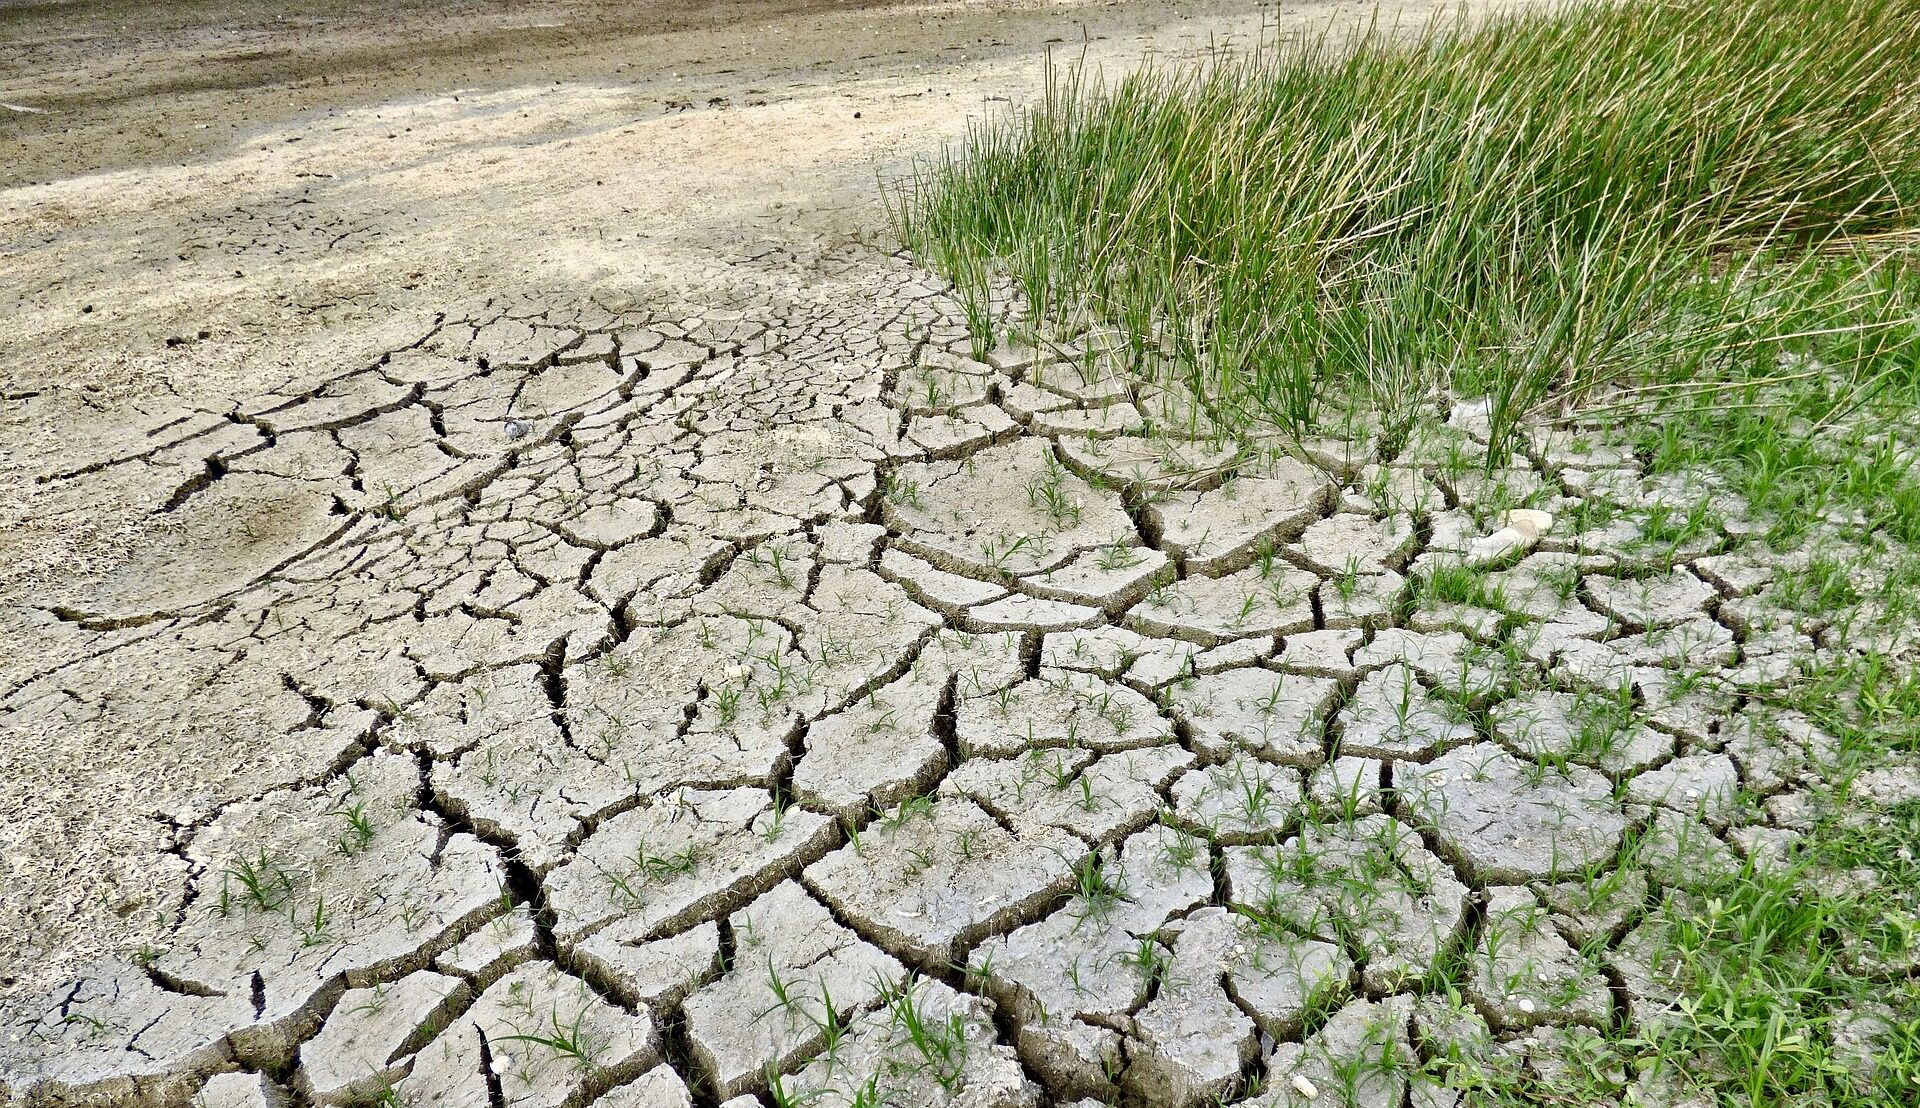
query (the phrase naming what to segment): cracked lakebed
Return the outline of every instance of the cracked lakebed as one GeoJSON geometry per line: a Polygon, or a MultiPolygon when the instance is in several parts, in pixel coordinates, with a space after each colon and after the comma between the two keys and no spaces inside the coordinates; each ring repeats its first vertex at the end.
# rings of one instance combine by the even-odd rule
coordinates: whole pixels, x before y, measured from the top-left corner
{"type": "MultiPolygon", "coordinates": [[[[959,306],[906,261],[855,245],[780,261],[778,291],[742,282],[672,316],[482,303],[299,395],[263,395],[53,481],[138,473],[181,538],[142,549],[104,584],[45,605],[66,646],[15,670],[0,706],[10,728],[88,728],[115,751],[168,750],[146,798],[157,819],[142,871],[169,916],[158,943],[84,970],[39,1001],[13,1002],[0,1049],[0,1087],[31,1102],[258,1103],[284,1089],[311,1103],[672,1105],[818,1090],[824,1103],[933,1103],[1032,1105],[1101,1096],[1185,1108],[1256,1087],[1275,1105],[1341,1081],[1344,1057],[1416,1058],[1455,1036],[1524,1055],[1547,1031],[1661,1019],[1670,1004],[1642,919],[1663,865],[1721,865],[1764,840],[1765,822],[1730,811],[1737,787],[1789,798],[1821,736],[1749,693],[1822,648],[1822,627],[1773,603],[1780,563],[1744,541],[1737,505],[1685,550],[1648,541],[1631,519],[1683,491],[1591,435],[1540,427],[1522,459],[1487,470],[1484,425],[1468,405],[1390,454],[1366,439],[1222,444],[1188,398],[1121,375],[1095,334],[1058,348],[973,351],[959,306]],[[1485,572],[1476,596],[1442,598],[1423,584],[1460,569],[1501,505],[1567,510],[1600,499],[1620,508],[1604,527],[1564,526],[1485,572]],[[1619,867],[1644,904],[1598,902],[1586,877],[1619,867]],[[1459,987],[1465,1011],[1438,1002],[1437,981],[1459,987]]],[[[1365,1070],[1358,1103],[1401,1104],[1413,1069],[1365,1070]]]]}
{"type": "MultiPolygon", "coordinates": [[[[216,157],[9,190],[4,211],[22,335],[6,353],[0,492],[0,807],[0,1103],[151,1105],[898,1105],[1456,1105],[1432,1063],[1473,1057],[1552,1083],[1589,1030],[1653,1031],[1677,1017],[1672,913],[1698,877],[1781,856],[1812,823],[1836,740],[1773,695],[1806,667],[1868,649],[1911,660],[1912,628],[1804,604],[1809,553],[1777,550],[1721,475],[1656,472],[1626,444],[1574,425],[1530,427],[1519,455],[1490,467],[1482,412],[1439,407],[1409,441],[1226,437],[1191,398],[1119,371],[1103,335],[975,353],[963,307],[910,261],[848,239],[874,237],[873,161],[956,131],[967,109],[1034,90],[1033,43],[1068,37],[1099,63],[1158,47],[1192,53],[1257,13],[1223,1],[1189,24],[1160,5],[934,4],[904,30],[855,13],[757,35],[761,68],[731,77],[736,34],[663,40],[643,96],[605,84],[460,93],[325,114],[216,157]],[[1477,544],[1519,507],[1556,515],[1538,544],[1466,569],[1477,544]],[[867,36],[938,35],[884,68],[867,36]],[[798,64],[828,42],[860,60],[798,64]]],[[[1911,759],[1862,775],[1877,805],[1914,798],[1911,759]]],[[[1821,525],[1863,575],[1885,554],[1837,517],[1821,525]]],[[[1892,982],[1920,967],[1860,940],[1840,952],[1892,982]]],[[[226,100],[193,99],[182,120],[235,113],[226,100]]]]}

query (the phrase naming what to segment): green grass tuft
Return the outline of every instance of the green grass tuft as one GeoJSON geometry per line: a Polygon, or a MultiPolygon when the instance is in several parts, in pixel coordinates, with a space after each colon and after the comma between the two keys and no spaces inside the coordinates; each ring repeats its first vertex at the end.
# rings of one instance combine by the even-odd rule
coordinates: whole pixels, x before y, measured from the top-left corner
{"type": "Polygon", "coordinates": [[[894,197],[902,241],[956,285],[977,331],[993,327],[988,290],[1004,274],[1044,332],[1091,319],[1122,330],[1136,368],[1199,394],[1227,427],[1334,425],[1356,410],[1409,420],[1424,400],[1488,395],[1498,434],[1540,406],[1586,400],[1610,385],[1665,388],[1783,373],[1783,359],[1813,356],[1849,404],[1887,384],[1890,365],[1912,380],[1916,287],[1906,261],[1920,178],[1920,3],[1915,0],[1737,0],[1731,3],[1558,6],[1476,22],[1453,17],[1410,32],[1377,26],[1215,59],[1195,69],[1146,69],[1102,87],[1077,68],[1051,75],[1043,103],[974,128],[965,151],[922,166],[894,197]]]}

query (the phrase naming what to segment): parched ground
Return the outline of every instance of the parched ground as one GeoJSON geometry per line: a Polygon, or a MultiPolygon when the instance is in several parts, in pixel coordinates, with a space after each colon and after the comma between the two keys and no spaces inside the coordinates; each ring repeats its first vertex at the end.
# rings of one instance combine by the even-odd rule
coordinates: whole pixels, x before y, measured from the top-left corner
{"type": "Polygon", "coordinates": [[[1470,404],[1405,445],[1353,440],[1225,446],[1186,399],[1120,376],[1096,335],[1058,348],[974,351],[960,306],[885,243],[875,177],[957,135],[967,118],[1033,92],[1047,39],[1113,64],[1260,32],[1251,5],[915,4],[911,6],[739,5],[676,24],[669,5],[436,6],[371,27],[351,4],[311,9],[296,34],[234,4],[230,58],[204,23],[141,7],[101,30],[64,4],[0,15],[29,47],[0,80],[17,149],[0,202],[0,283],[8,296],[0,432],[0,812],[0,1101],[109,1103],[502,1105],[1067,1104],[1083,1097],[1186,1108],[1257,1090],[1253,1103],[1452,1104],[1393,1064],[1467,1041],[1524,1062],[1573,1028],[1662,1019],[1673,999],[1644,909],[1672,870],[1732,865],[1787,836],[1823,735],[1761,694],[1785,672],[1839,643],[1786,594],[1801,565],[1746,542],[1756,527],[1710,476],[1658,479],[1605,439],[1541,427],[1524,460],[1486,472],[1483,419],[1470,404]],[[1554,512],[1547,535],[1471,569],[1507,507],[1554,512]],[[212,43],[198,67],[154,43],[183,33],[212,43]],[[1674,515],[1704,498],[1716,522],[1677,530],[1674,515]]]}

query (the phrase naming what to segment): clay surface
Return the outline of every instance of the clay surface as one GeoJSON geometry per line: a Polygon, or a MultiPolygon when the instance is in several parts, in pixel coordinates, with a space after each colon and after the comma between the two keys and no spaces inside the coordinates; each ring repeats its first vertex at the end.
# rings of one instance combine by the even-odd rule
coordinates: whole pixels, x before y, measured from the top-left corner
{"type": "MultiPolygon", "coordinates": [[[[1473,409],[1442,410],[1411,441],[1224,448],[1174,431],[1186,398],[1099,367],[1100,332],[983,350],[947,289],[890,246],[874,181],[961,134],[967,119],[1035,96],[1049,43],[1116,67],[1329,19],[1334,5],[999,3],[539,3],[501,12],[427,3],[379,20],[345,0],[276,23],[234,4],[53,6],[0,15],[19,52],[0,73],[0,118],[0,283],[9,298],[0,383],[0,961],[0,1103],[465,1105],[916,1104],[1306,1104],[1369,1058],[1352,1103],[1428,1103],[1411,1042],[1445,983],[1487,1041],[1662,1017],[1674,1000],[1650,904],[1669,866],[1731,865],[1786,833],[1824,735],[1747,691],[1813,658],[1823,629],[1779,609],[1788,562],[1729,528],[1651,558],[1617,523],[1581,530],[1580,501],[1629,521],[1661,501],[1631,451],[1589,442],[1565,465],[1562,428],[1540,426],[1491,492],[1473,409]],[[1555,513],[1554,529],[1488,560],[1468,556],[1521,501],[1555,513]],[[1471,602],[1434,596],[1436,575],[1475,573],[1471,602]]],[[[1893,766],[1865,787],[1906,796],[1913,771],[1893,766]]]]}

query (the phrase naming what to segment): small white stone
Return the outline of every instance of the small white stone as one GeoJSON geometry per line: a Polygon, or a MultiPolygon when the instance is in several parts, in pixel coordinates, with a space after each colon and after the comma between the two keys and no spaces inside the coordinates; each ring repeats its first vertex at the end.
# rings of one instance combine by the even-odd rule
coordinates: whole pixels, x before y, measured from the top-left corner
{"type": "Polygon", "coordinates": [[[1296,1073],[1292,1076],[1290,1083],[1293,1089],[1308,1100],[1316,1099],[1319,1094],[1317,1086],[1303,1074],[1296,1073]]]}
{"type": "Polygon", "coordinates": [[[1536,1007],[1534,1001],[1529,998],[1521,997],[1516,1002],[1516,1006],[1521,1012],[1530,1014],[1534,1012],[1536,1007]]]}
{"type": "Polygon", "coordinates": [[[1507,513],[1505,526],[1521,531],[1531,539],[1536,539],[1550,531],[1554,521],[1554,516],[1546,511],[1534,509],[1516,509],[1507,513]]]}
{"type": "Polygon", "coordinates": [[[1490,535],[1474,540],[1468,549],[1468,564],[1481,565],[1500,560],[1510,554],[1532,548],[1539,538],[1551,529],[1554,519],[1551,513],[1532,509],[1517,509],[1507,513],[1504,526],[1490,535]]]}

